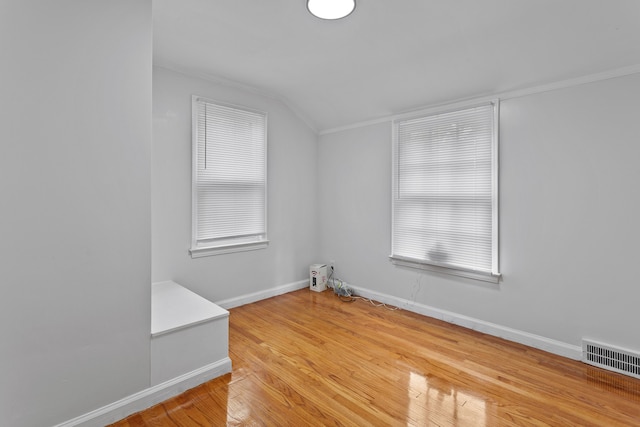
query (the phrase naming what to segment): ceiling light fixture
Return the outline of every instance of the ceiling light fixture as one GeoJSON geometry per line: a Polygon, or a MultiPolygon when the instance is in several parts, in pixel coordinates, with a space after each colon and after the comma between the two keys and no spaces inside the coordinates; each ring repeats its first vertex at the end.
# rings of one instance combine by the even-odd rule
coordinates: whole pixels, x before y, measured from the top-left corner
{"type": "Polygon", "coordinates": [[[347,16],[352,13],[355,8],[355,0],[307,0],[307,7],[310,13],[319,18],[327,20],[334,20],[346,17],[347,16]]]}

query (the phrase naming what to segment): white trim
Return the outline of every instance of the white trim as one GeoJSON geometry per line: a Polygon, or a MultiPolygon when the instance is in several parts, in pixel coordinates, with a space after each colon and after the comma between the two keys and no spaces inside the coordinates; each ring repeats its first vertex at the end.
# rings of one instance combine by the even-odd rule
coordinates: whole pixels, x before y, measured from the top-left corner
{"type": "Polygon", "coordinates": [[[455,107],[459,104],[475,103],[489,101],[497,98],[505,100],[556,90],[578,86],[586,84],[625,76],[640,73],[640,64],[608,70],[603,72],[525,88],[496,93],[480,95],[431,105],[420,110],[411,110],[388,116],[357,122],[347,125],[322,130],[317,128],[311,119],[285,97],[276,94],[256,87],[208,73],[204,73],[187,70],[175,64],[154,59],[153,66],[186,76],[198,78],[209,82],[247,91],[281,103],[285,106],[305,124],[311,131],[320,136],[392,121],[406,114],[422,114],[426,111],[441,109],[447,107],[455,107]]]}
{"type": "Polygon", "coordinates": [[[223,308],[228,309],[259,301],[290,292],[309,287],[309,279],[304,279],[306,280],[299,281],[284,285],[275,287],[261,291],[215,302],[215,304],[223,308]]]}
{"type": "Polygon", "coordinates": [[[90,427],[100,427],[123,419],[130,415],[148,408],[186,391],[212,379],[222,376],[232,370],[231,361],[228,357],[208,365],[139,392],[63,423],[59,424],[53,427],[73,427],[77,426],[90,427]]]}
{"type": "MultiPolygon", "coordinates": [[[[219,377],[232,371],[231,360],[227,357],[211,364],[139,392],[93,411],[57,425],[53,427],[95,427],[107,425],[125,418],[130,415],[148,408],[212,379],[219,377]]],[[[217,302],[215,304],[226,309],[232,308],[269,298],[309,287],[309,280],[305,279],[265,290],[217,302]]]]}
{"type": "Polygon", "coordinates": [[[550,91],[563,89],[582,85],[630,75],[640,73],[640,64],[632,65],[602,72],[565,80],[518,90],[514,90],[503,93],[499,97],[502,99],[511,99],[550,91]]]}
{"type": "MultiPolygon", "coordinates": [[[[192,258],[211,256],[266,248],[268,244],[268,130],[268,113],[257,109],[219,101],[206,97],[192,94],[192,174],[191,178],[192,186],[191,196],[192,200],[192,224],[190,253],[192,258]],[[243,113],[249,113],[254,116],[262,119],[264,128],[261,142],[264,144],[264,157],[263,161],[264,179],[264,228],[261,233],[248,236],[229,235],[218,239],[198,239],[199,235],[200,204],[201,200],[198,193],[200,172],[198,168],[199,160],[203,154],[199,150],[201,139],[199,123],[204,104],[204,118],[207,119],[206,107],[229,109],[235,111],[243,113]]],[[[236,114],[231,114],[230,124],[235,124],[236,114]]],[[[206,147],[206,128],[205,130],[204,143],[206,147]]],[[[228,231],[238,232],[232,228],[228,231]]],[[[227,123],[227,117],[222,120],[227,123]]],[[[206,148],[204,154],[206,160],[206,148]]]]}
{"type": "Polygon", "coordinates": [[[193,248],[189,249],[189,252],[192,258],[197,258],[217,255],[240,252],[263,249],[268,248],[269,240],[263,240],[258,242],[244,243],[225,246],[193,248]]]}
{"type": "Polygon", "coordinates": [[[328,129],[317,132],[320,136],[329,134],[336,133],[359,128],[383,123],[392,122],[397,117],[394,115],[390,116],[386,116],[375,119],[367,120],[358,122],[351,124],[328,129]]]}
{"type": "Polygon", "coordinates": [[[490,102],[495,99],[504,100],[512,99],[536,94],[573,87],[596,82],[630,75],[640,73],[640,64],[610,70],[603,72],[541,85],[498,93],[479,95],[475,97],[464,98],[450,101],[429,106],[416,110],[411,110],[392,115],[364,121],[358,122],[348,125],[318,131],[318,135],[325,135],[382,123],[392,122],[399,119],[409,116],[420,115],[427,115],[445,109],[457,109],[466,107],[470,105],[486,102],[490,102]]]}
{"type": "Polygon", "coordinates": [[[389,258],[392,264],[397,266],[436,272],[443,274],[447,274],[472,279],[479,280],[495,284],[499,283],[501,277],[501,273],[487,273],[448,266],[442,266],[417,260],[404,259],[404,258],[391,255],[389,258]]]}
{"type": "Polygon", "coordinates": [[[187,77],[200,79],[208,82],[246,91],[274,101],[280,102],[305,124],[313,133],[318,134],[318,130],[311,119],[304,114],[298,107],[290,102],[287,98],[278,95],[272,92],[263,90],[256,87],[233,80],[225,78],[209,73],[205,73],[185,70],[181,67],[177,65],[159,61],[154,58],[153,65],[154,67],[180,74],[187,77]]]}
{"type": "Polygon", "coordinates": [[[392,170],[391,239],[391,254],[389,258],[394,265],[404,267],[437,272],[498,284],[501,278],[499,270],[499,211],[498,207],[499,189],[499,111],[500,99],[495,98],[488,101],[478,102],[465,102],[455,106],[444,107],[436,109],[423,110],[420,114],[414,113],[398,116],[393,120],[391,128],[392,132],[392,170]],[[398,152],[400,143],[399,128],[403,123],[415,120],[421,120],[428,117],[436,117],[449,113],[457,114],[461,112],[471,110],[478,107],[482,108],[487,107],[492,107],[492,127],[490,144],[491,152],[491,264],[491,271],[479,271],[451,264],[441,264],[430,260],[409,258],[396,255],[396,206],[399,199],[398,186],[400,170],[398,152]]]}
{"type": "Polygon", "coordinates": [[[500,142],[499,138],[500,132],[500,100],[496,99],[494,103],[494,120],[493,125],[494,127],[492,145],[492,234],[492,275],[498,275],[498,281],[500,277],[499,262],[499,214],[500,216],[499,203],[500,194],[499,187],[499,160],[500,142]]]}
{"type": "Polygon", "coordinates": [[[419,314],[494,336],[525,345],[575,360],[582,360],[582,347],[573,345],[541,336],[492,323],[411,301],[401,298],[350,285],[355,290],[355,294],[419,314]]]}
{"type": "MultiPolygon", "coordinates": [[[[101,426],[121,420],[134,413],[141,411],[212,379],[219,377],[232,371],[231,360],[227,357],[211,364],[134,394],[98,409],[65,422],[58,424],[53,427],[72,427],[81,426],[86,427],[101,426]]],[[[569,344],[537,335],[484,321],[400,298],[348,284],[358,295],[398,307],[402,309],[515,342],[575,360],[582,360],[582,347],[569,344]]],[[[308,287],[310,282],[306,279],[254,293],[217,302],[216,304],[227,309],[236,307],[308,287]]]]}

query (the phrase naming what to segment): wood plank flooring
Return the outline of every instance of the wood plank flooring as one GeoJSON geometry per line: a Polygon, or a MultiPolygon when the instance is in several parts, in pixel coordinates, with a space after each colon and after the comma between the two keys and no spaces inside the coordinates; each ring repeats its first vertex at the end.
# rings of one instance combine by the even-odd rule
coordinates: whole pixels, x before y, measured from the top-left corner
{"type": "Polygon", "coordinates": [[[640,380],[598,369],[584,364],[402,310],[390,311],[364,301],[344,302],[330,292],[316,293],[305,289],[230,310],[230,354],[233,364],[233,373],[211,381],[113,425],[118,427],[163,426],[546,426],[640,426],[640,380]]]}

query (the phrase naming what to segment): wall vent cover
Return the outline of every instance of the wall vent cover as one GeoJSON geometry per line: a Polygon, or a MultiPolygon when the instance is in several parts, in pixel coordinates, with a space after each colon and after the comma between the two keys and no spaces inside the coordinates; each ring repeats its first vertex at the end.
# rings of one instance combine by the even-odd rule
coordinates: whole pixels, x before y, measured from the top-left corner
{"type": "Polygon", "coordinates": [[[640,378],[640,354],[593,341],[587,340],[583,340],[582,346],[583,352],[583,357],[582,361],[588,364],[637,378],[640,378]]]}

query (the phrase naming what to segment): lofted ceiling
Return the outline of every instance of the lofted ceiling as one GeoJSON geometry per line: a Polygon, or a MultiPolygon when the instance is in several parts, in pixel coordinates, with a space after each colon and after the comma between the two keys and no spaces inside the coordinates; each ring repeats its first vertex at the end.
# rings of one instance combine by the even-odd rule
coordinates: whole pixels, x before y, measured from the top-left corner
{"type": "Polygon", "coordinates": [[[175,70],[249,88],[287,103],[317,133],[448,102],[522,89],[639,65],[640,61],[640,0],[358,0],[355,12],[345,19],[330,21],[317,19],[308,13],[305,0],[153,0],[154,42],[154,64],[175,70]]]}

